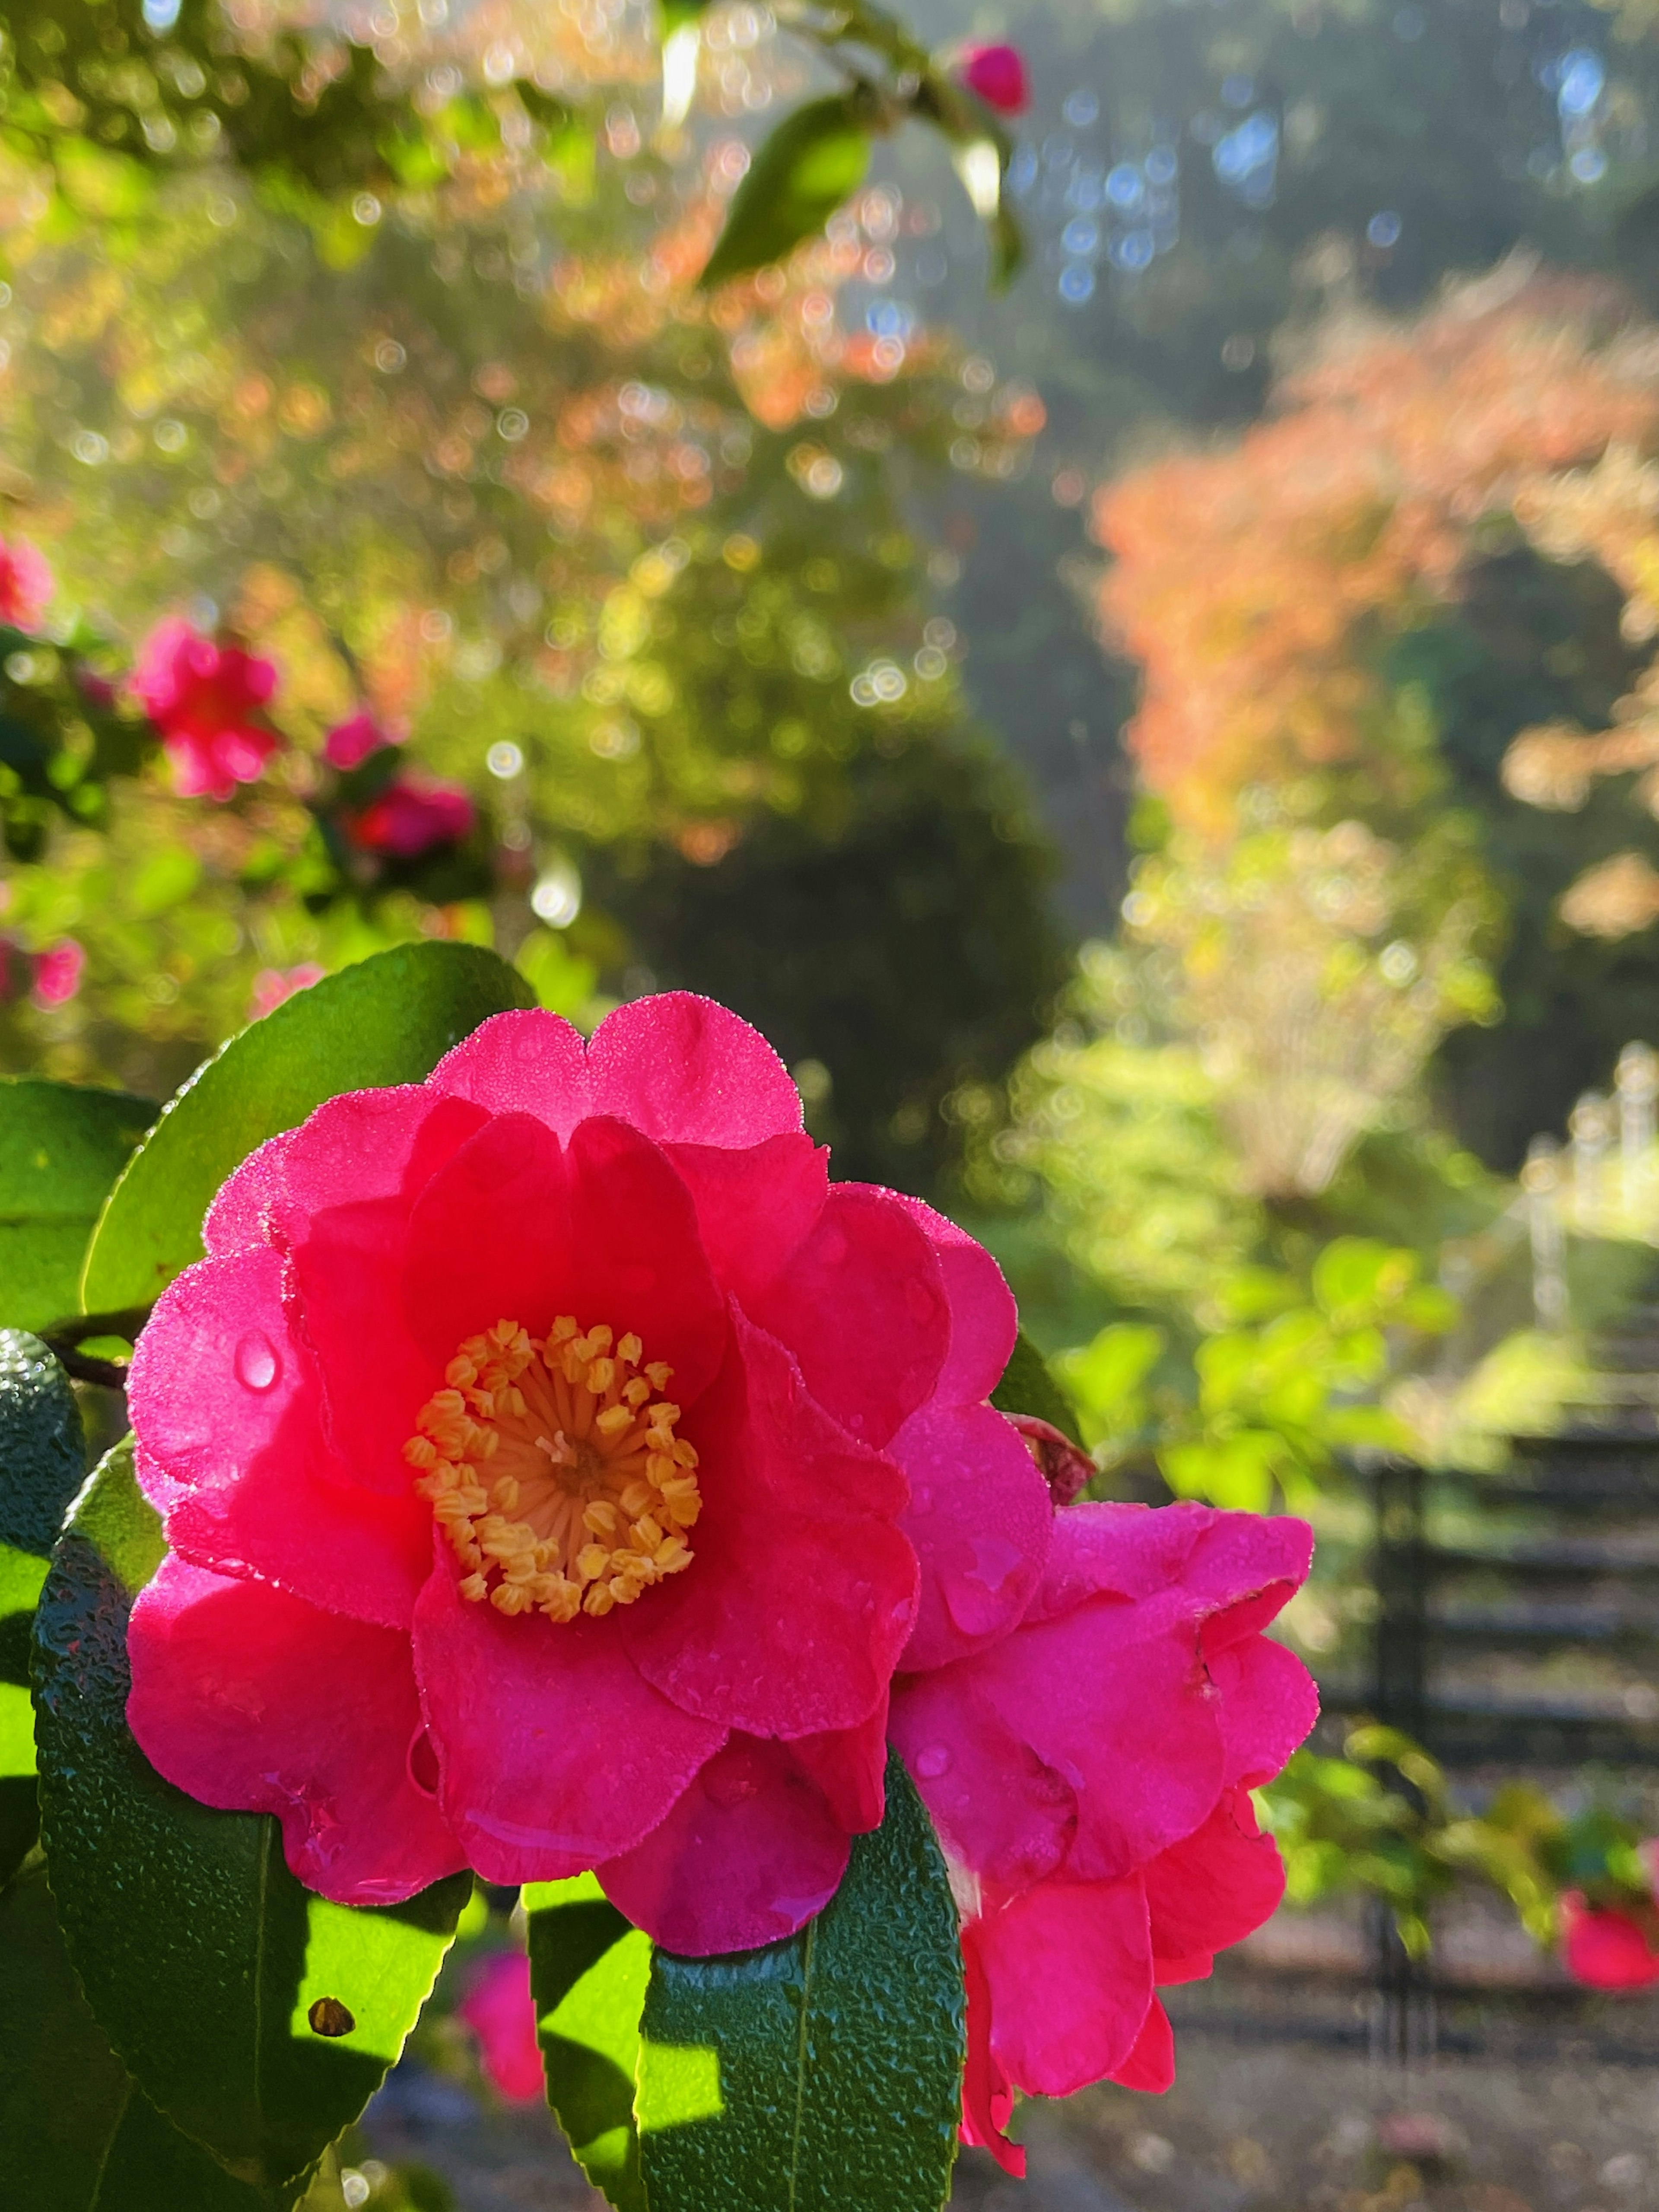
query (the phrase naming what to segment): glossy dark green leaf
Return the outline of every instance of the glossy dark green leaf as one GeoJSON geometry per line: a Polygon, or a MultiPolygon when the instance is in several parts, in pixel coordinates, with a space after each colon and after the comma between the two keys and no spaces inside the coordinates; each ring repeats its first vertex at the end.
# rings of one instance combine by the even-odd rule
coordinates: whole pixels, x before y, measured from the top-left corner
{"type": "Polygon", "coordinates": [[[639,2021],[650,1972],[652,1944],[605,1897],[595,1875],[587,1874],[565,1881],[527,1886],[523,1895],[528,1917],[532,1980],[550,2103],[587,2179],[622,2212],[647,2212],[633,2106],[640,2043],[639,2021]]]}
{"type": "Polygon", "coordinates": [[[423,2004],[471,1886],[459,1875],[392,1909],[349,1910],[309,1893],[288,1873],[274,1820],[204,1808],[162,1780],[146,1762],[126,1727],[126,1624],[131,1600],[163,1553],[158,1520],[135,1486],[130,1440],[109,1454],[77,1504],[55,1554],[36,1617],[34,1657],[42,1831],[66,1942],[90,2005],[118,2057],[167,2118],[250,2184],[278,2185],[310,2166],[378,2087],[423,2004]],[[343,2035],[318,2035],[308,2015],[321,1997],[337,1999],[356,2023],[343,2035]]]}
{"type": "Polygon", "coordinates": [[[47,1346],[26,1331],[0,1328],[0,1545],[42,1559],[48,1557],[59,1533],[65,1510],[82,1485],[86,1470],[82,1423],[67,1376],[47,1346]]]}
{"type": "Polygon", "coordinates": [[[862,182],[870,160],[870,137],[863,103],[855,91],[811,101],[787,117],[760,147],[732,201],[724,229],[699,282],[705,289],[781,259],[817,231],[862,182]]]}
{"type": "Polygon", "coordinates": [[[239,1034],[192,1078],[168,1107],[117,1186],[94,1233],[82,1288],[85,1311],[100,1313],[149,1305],[179,1271],[202,1256],[201,1224],[212,1197],[234,1167],[267,1138],[298,1125],[320,1102],[343,1091],[420,1081],[453,1046],[489,1015],[535,1004],[526,980],[494,954],[479,947],[442,942],[396,947],[325,978],[239,1034]]]}
{"type": "Polygon", "coordinates": [[[287,2212],[298,2187],[275,2191],[253,2189],[231,2179],[204,2149],[179,2133],[151,2106],[112,2052],[70,1970],[43,1867],[36,1865],[0,1893],[0,2170],[7,2203],[27,2212],[287,2212]]]}
{"type": "Polygon", "coordinates": [[[28,1079],[0,1079],[0,1326],[39,1330],[79,1310],[79,1285],[88,1241],[108,1193],[158,1111],[151,1102],[125,1094],[28,1079]]]}
{"type": "Polygon", "coordinates": [[[1040,1352],[1022,1329],[1019,1333],[1004,1373],[991,1398],[991,1404],[1006,1413],[1022,1413],[1042,1419],[1081,1447],[1083,1441],[1074,1413],[1040,1352]]]}
{"type": "Polygon", "coordinates": [[[965,2040],[964,1997],[956,1909],[932,1826],[900,1762],[889,1757],[886,1819],[878,1832],[855,1839],[849,1869],[832,1903],[793,1940],[757,1951],[697,1960],[656,1951],[644,2008],[635,2105],[650,2212],[937,2212],[947,2195],[956,2146],[965,2040]]]}

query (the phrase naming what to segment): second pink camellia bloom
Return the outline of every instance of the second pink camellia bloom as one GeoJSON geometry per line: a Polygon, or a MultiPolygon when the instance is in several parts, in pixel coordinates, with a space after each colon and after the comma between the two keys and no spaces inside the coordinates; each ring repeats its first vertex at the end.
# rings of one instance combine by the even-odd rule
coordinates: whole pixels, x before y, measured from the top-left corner
{"type": "Polygon", "coordinates": [[[208,1256],[165,1291],[136,1351],[130,1391],[141,1482],[164,1514],[171,1553],[132,1613],[131,1726],[158,1770],[207,1803],[275,1813],[295,1874],[341,1902],[387,1903],[468,1863],[492,1881],[550,1881],[592,1868],[622,1910],[669,1948],[699,1954],[749,1947],[792,1933],[835,1893],[854,1834],[880,1822],[890,1688],[895,1672],[960,1665],[1008,1634],[1039,1585],[1051,1537],[1049,1493],[1016,1431],[985,1405],[1014,1340],[1013,1304],[988,1255],[930,1211],[883,1190],[830,1182],[786,1070],[756,1032],[708,1001],[673,994],[623,1007],[588,1042],[550,1013],[507,1013],[483,1024],[421,1085],[341,1096],[252,1156],[221,1191],[204,1227],[208,1256]]]}

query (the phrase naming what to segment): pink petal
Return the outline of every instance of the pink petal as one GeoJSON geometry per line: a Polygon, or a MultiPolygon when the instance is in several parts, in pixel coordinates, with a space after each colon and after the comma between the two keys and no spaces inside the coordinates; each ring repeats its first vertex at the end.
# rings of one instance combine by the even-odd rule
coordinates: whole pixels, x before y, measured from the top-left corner
{"type": "MultiPolygon", "coordinates": [[[[520,1322],[538,1336],[551,1324],[572,1263],[567,1178],[559,1142],[537,1118],[520,1112],[494,1116],[431,1177],[410,1212],[402,1268],[403,1311],[412,1339],[425,1356],[428,1392],[438,1386],[444,1368],[464,1340],[506,1319],[520,1322]]],[[[410,1432],[418,1399],[395,1438],[399,1447],[410,1432]]]]}
{"type": "Polygon", "coordinates": [[[1228,1782],[1254,1788],[1273,1778],[1310,1732],[1319,1715],[1319,1690],[1306,1669],[1286,1648],[1264,1637],[1255,1636],[1215,1654],[1208,1662],[1209,1674],[1219,1696],[1228,1782]]]}
{"type": "Polygon", "coordinates": [[[1269,1918],[1283,1898],[1285,1875],[1276,1843],[1258,1828],[1247,1792],[1230,1790],[1200,1830],[1153,1859],[1144,1871],[1153,1949],[1160,1971],[1164,1960],[1197,1960],[1243,1939],[1269,1918]]]}
{"type": "Polygon", "coordinates": [[[950,1315],[934,1249],[893,1194],[868,1186],[832,1185],[819,1218],[781,1275],[756,1304],[752,1317],[793,1352],[813,1397],[851,1434],[879,1449],[934,1391],[950,1340],[950,1315]]]}
{"type": "Polygon", "coordinates": [[[882,1697],[914,1618],[918,1577],[915,1553],[896,1524],[905,1495],[902,1478],[890,1461],[852,1441],[808,1395],[789,1353],[732,1308],[732,1348],[714,1386],[683,1425],[699,1451],[703,1510],[691,1534],[694,1562],[621,1614],[623,1636],[641,1674],[683,1708],[722,1727],[788,1738],[854,1727],[870,1716],[882,1697]]]}
{"type": "Polygon", "coordinates": [[[208,1805],[276,1814],[289,1867],[302,1883],[341,1904],[395,1903],[465,1864],[460,1845],[410,1773],[409,1751],[422,1723],[406,1636],[325,1612],[258,1582],[221,1578],[170,1555],[135,1603],[128,1637],[133,1677],[127,1719],[143,1753],[167,1779],[208,1805]]]}
{"type": "Polygon", "coordinates": [[[846,1869],[851,1842],[823,1795],[781,1745],[755,1736],[734,1736],[708,1763],[663,1821],[636,1848],[596,1869],[607,1895],[631,1921],[670,1950],[694,1957],[757,1948],[789,1936],[829,1902],[846,1869]]]}
{"type": "Polygon", "coordinates": [[[1196,1620],[1223,1616],[1206,1640],[1206,1650],[1258,1626],[1285,1601],[1306,1575],[1313,1535],[1306,1523],[1291,1518],[1218,1510],[1188,1500],[1158,1508],[1111,1503],[1076,1504],[1057,1516],[1055,1540],[1034,1613],[1052,1617],[1070,1609],[1086,1596],[1108,1592],[1139,1600],[1160,1600],[1196,1620]],[[1267,1609],[1259,1617],[1230,1611],[1253,1599],[1265,1599],[1267,1609]]]}
{"type": "Polygon", "coordinates": [[[1013,2108],[1012,2087],[992,2049],[992,2002],[989,1985],[978,1944],[979,1923],[972,1921],[961,1930],[967,2008],[967,2047],[960,2133],[963,2142],[988,2149],[1003,2170],[1017,2179],[1025,2178],[1026,2152],[1005,2136],[1013,2108]]]}
{"type": "Polygon", "coordinates": [[[804,1133],[775,1136],[746,1151],[705,1146],[671,1145],[663,1149],[692,1194],[702,1245],[717,1282],[750,1310],[809,1234],[823,1209],[829,1189],[828,1154],[804,1133]]]}
{"type": "Polygon", "coordinates": [[[1079,1877],[1109,1881],[1128,1873],[1201,1825],[1217,1802],[1225,1777],[1219,1711],[1199,1655],[1195,1625],[1178,1620],[1162,1625],[1156,1609],[1100,1598],[1054,1621],[1030,1623],[963,1665],[1008,1727],[1077,1790],[1079,1823],[1067,1865],[1079,1877]]]}
{"type": "Polygon", "coordinates": [[[894,1194],[933,1247],[939,1265],[951,1316],[950,1349],[938,1383],[938,1395],[948,1404],[970,1404],[988,1400],[1001,1378],[1018,1334],[1018,1311],[1013,1297],[994,1257],[963,1230],[919,1200],[894,1194]]]}
{"type": "Polygon", "coordinates": [[[795,1738],[787,1747],[793,1761],[822,1790],[839,1826],[848,1833],[867,1832],[879,1826],[884,1814],[884,1782],[889,1706],[884,1697],[867,1720],[854,1728],[795,1738]]]}
{"type": "Polygon", "coordinates": [[[909,1672],[939,1667],[969,1654],[1005,1634],[1019,1621],[1042,1575],[1054,1519],[1048,1487],[1018,1433],[1001,1414],[985,1405],[952,1405],[941,1395],[906,1422],[887,1448],[910,1480],[911,1499],[902,1522],[921,1562],[921,1601],[916,1624],[902,1662],[909,1672]]]}
{"type": "Polygon", "coordinates": [[[658,1141],[744,1148],[802,1128],[801,1102],[785,1066],[759,1032],[714,1001],[683,991],[640,1000],[618,1008],[601,1024],[588,1046],[589,1112],[620,1118],[658,1141]]]}
{"type": "Polygon", "coordinates": [[[1592,1989],[1615,1991],[1646,1987],[1659,1978],[1659,1955],[1651,1951],[1644,1929],[1630,1915],[1616,1908],[1590,1909],[1581,1892],[1565,1892],[1559,1899],[1562,1922],[1561,1958],[1570,1975],[1592,1989]]]}
{"type": "Polygon", "coordinates": [[[1151,2001],[1139,2034],[1126,2061],[1109,2077],[1120,2086],[1150,2094],[1164,2094],[1174,2083],[1176,2069],[1173,2031],[1168,2015],[1156,1996],[1151,2001]]]}
{"type": "Polygon", "coordinates": [[[487,1019],[441,1060],[427,1081],[428,1089],[474,1102],[494,1113],[527,1113],[540,1120],[564,1142],[589,1110],[586,1048],[580,1034],[565,1018],[543,1010],[504,1012],[487,1019]]]}
{"type": "Polygon", "coordinates": [[[1076,1796],[1063,1775],[1047,1766],[1006,1723],[974,1686],[969,1668],[950,1668],[900,1679],[893,1697],[890,1732],[951,1856],[975,1874],[1012,1890],[1027,1887],[1055,1872],[1066,1857],[1077,1823],[1076,1796]]]}
{"type": "Polygon", "coordinates": [[[204,1244],[210,1257],[225,1257],[265,1241],[267,1212],[283,1193],[282,1163],[294,1133],[288,1132],[269,1139],[246,1158],[222,1185],[210,1206],[203,1228],[204,1244]]]}
{"type": "Polygon", "coordinates": [[[486,1881],[514,1883],[563,1879],[630,1849],[657,1825],[725,1737],[725,1730],[678,1710],[635,1673],[611,1619],[556,1625],[535,1613],[508,1619],[489,1604],[464,1601],[447,1560],[429,1579],[416,1610],[415,1666],[441,1775],[439,1799],[471,1863],[486,1881]]]}
{"type": "Polygon", "coordinates": [[[1064,2096],[1121,2068],[1135,2047],[1153,1996],[1146,1902],[1139,1879],[1121,1883],[1046,1881],[981,1918],[974,1926],[992,2000],[992,2051],[1012,2082],[1030,2093],[1064,2096]]]}

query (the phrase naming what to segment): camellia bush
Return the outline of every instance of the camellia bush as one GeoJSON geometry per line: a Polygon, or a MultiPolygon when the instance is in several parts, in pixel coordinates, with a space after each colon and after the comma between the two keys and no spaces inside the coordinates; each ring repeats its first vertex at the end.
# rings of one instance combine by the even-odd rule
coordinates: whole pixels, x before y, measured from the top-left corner
{"type": "MultiPolygon", "coordinates": [[[[38,1079],[0,1085],[0,2170],[31,2209],[215,2212],[342,2202],[336,2144],[414,2030],[476,1881],[519,1890],[545,2093],[579,2161],[618,2209],[939,2207],[960,2138],[1023,2170],[1008,2133],[1017,2094],[1064,2094],[1101,2077],[1155,2092],[1173,2078],[1172,2033],[1156,1989],[1198,1976],[1278,1904],[1285,1873],[1251,1806],[1315,1719],[1310,1679],[1264,1630],[1308,1572],[1308,1528],[1185,1501],[1158,1509],[1078,1499],[1091,1469],[990,1256],[921,1201],[829,1177],[787,1072],[760,1036],[709,1000],[672,993],[623,1005],[586,1040],[487,949],[431,941],[388,950],[299,992],[237,1036],[166,1105],[38,1079]]],[[[525,1990],[508,1966],[467,1998],[487,2042],[525,1990]]]]}

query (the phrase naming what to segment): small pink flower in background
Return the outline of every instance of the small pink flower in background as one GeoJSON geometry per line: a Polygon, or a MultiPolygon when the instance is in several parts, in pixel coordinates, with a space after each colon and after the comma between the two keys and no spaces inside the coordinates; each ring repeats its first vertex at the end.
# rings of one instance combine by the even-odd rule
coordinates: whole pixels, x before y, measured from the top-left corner
{"type": "Polygon", "coordinates": [[[395,742],[380,726],[372,714],[365,709],[331,729],[325,740],[324,756],[330,764],[343,772],[354,769],[375,751],[395,742]]]}
{"type": "Polygon", "coordinates": [[[471,832],[477,816],[471,796],[461,786],[410,771],[398,775],[370,805],[347,820],[348,835],[361,849],[398,859],[413,859],[440,844],[460,842],[471,832]]]}
{"type": "Polygon", "coordinates": [[[511,2102],[540,2103],[544,2093],[544,2074],[537,2034],[537,2013],[532,1992],[530,1960],[522,1951],[496,1952],[480,1962],[473,1973],[466,1996],[456,2010],[477,2037],[483,2069],[502,2097],[511,2102]]]}
{"type": "Polygon", "coordinates": [[[27,540],[0,540],[0,623],[27,631],[35,631],[55,589],[55,580],[50,566],[40,551],[27,540]]]}
{"type": "Polygon", "coordinates": [[[1659,1933],[1651,1912],[1644,1919],[1629,1911],[1615,1907],[1591,1907],[1582,1892],[1571,1891],[1561,1896],[1560,1956],[1568,1972],[1583,1984],[1602,1991],[1642,1989],[1659,1980],[1659,1956],[1650,1946],[1650,1935],[1659,1933]]]}
{"type": "Polygon", "coordinates": [[[270,968],[260,970],[254,978],[250,1001],[250,1019],[261,1019],[293,996],[322,980],[327,971],[315,962],[304,962],[285,970],[270,968]]]}
{"type": "Polygon", "coordinates": [[[273,663],[234,646],[222,647],[175,616],[162,620],[145,640],[131,683],[161,736],[179,795],[229,799],[237,783],[254,781],[278,744],[277,737],[257,715],[275,691],[278,674],[273,663]]]}
{"type": "Polygon", "coordinates": [[[83,948],[74,939],[66,939],[39,954],[35,958],[33,994],[35,1002],[44,1008],[57,1007],[72,1000],[79,991],[86,957],[83,948]]]}
{"type": "Polygon", "coordinates": [[[1015,115],[1024,112],[1030,104],[1029,78],[1024,57],[1018,48],[1006,44],[972,46],[961,58],[958,72],[962,82],[991,108],[1000,114],[1015,115]]]}
{"type": "Polygon", "coordinates": [[[1103,2078],[1145,2091],[1167,2089],[1173,2077],[1173,2035],[1155,1987],[1207,1976],[1215,1953],[1261,1925],[1280,1901],[1285,1875],[1274,1841],[1258,1830],[1249,1791],[1279,1771],[1317,1717],[1316,1691],[1299,1661],[1260,1632],[1307,1576],[1313,1539],[1306,1523],[1179,1504],[1157,1510],[1109,1503],[1057,1510],[1043,1578],[1016,1630],[974,1656],[895,1684],[890,1731],[934,1820],[963,1910],[969,2038],[963,2133],[1018,2172],[1024,2155],[1002,2138],[1014,2089],[1058,2096],[1103,2078]]]}

